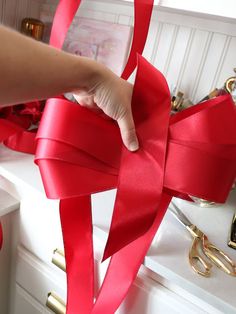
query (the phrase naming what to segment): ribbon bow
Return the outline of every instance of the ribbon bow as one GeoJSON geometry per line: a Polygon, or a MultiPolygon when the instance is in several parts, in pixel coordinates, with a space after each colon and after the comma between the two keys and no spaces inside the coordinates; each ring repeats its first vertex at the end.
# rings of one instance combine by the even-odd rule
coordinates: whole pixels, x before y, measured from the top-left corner
{"type": "Polygon", "coordinates": [[[48,198],[61,198],[60,209],[65,250],[68,284],[68,294],[67,313],[114,313],[126,294],[135,276],[157,230],[173,195],[188,194],[221,202],[225,201],[236,174],[236,111],[230,95],[221,96],[190,108],[170,118],[170,94],[165,80],[161,73],[139,55],[137,72],[132,101],[133,113],[140,145],[139,152],[131,153],[122,147],[118,128],[115,122],[106,120],[77,105],[61,99],[52,99],[48,101],[37,137],[37,146],[36,161],[40,170],[48,198]],[[93,275],[90,194],[110,189],[117,186],[117,193],[111,227],[103,259],[112,256],[104,282],[95,304],[93,304],[93,275]],[[114,293],[113,288],[119,286],[119,290],[114,293]]]}

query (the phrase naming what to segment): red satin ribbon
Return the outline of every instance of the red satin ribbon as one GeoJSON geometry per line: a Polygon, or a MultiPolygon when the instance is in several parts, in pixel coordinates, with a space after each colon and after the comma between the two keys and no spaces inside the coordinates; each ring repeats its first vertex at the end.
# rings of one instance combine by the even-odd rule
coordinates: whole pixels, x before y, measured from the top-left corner
{"type": "MultiPolygon", "coordinates": [[[[222,96],[191,108],[170,118],[170,96],[164,76],[140,56],[132,100],[133,113],[140,144],[140,150],[132,154],[122,147],[119,130],[115,122],[103,119],[83,108],[62,99],[50,99],[46,107],[37,137],[37,148],[36,161],[39,167],[48,198],[60,198],[60,210],[65,251],[68,289],[67,314],[83,313],[104,314],[114,313],[124,298],[136,275],[145,255],[165,213],[172,195],[189,194],[221,202],[225,201],[236,174],[236,110],[230,96],[222,96]],[[105,279],[94,304],[92,232],[90,194],[115,187],[118,189],[111,227],[104,257],[112,256],[105,279]]],[[[63,38],[76,11],[76,5],[81,1],[74,1],[70,7],[65,0],[60,2],[59,10],[56,15],[56,20],[66,27],[61,29],[63,38]]],[[[64,40],[54,39],[55,46],[60,47],[64,40]]],[[[135,63],[131,57],[129,74],[135,63]]],[[[144,24],[151,18],[147,13],[147,19],[144,24]]],[[[57,34],[55,26],[52,33],[57,34]]]]}
{"type": "Polygon", "coordinates": [[[139,57],[139,62],[133,96],[132,105],[138,135],[141,147],[137,153],[131,153],[121,148],[121,144],[118,127],[113,121],[107,121],[80,107],[67,101],[55,99],[49,100],[38,134],[38,147],[36,160],[40,169],[48,198],[64,198],[60,205],[64,235],[68,278],[68,313],[90,313],[90,309],[83,311],[83,307],[90,308],[92,303],[92,274],[88,270],[89,260],[91,269],[91,221],[85,224],[83,219],[78,217],[77,223],[73,226],[76,215],[82,215],[81,211],[90,213],[90,200],[85,195],[117,187],[118,190],[109,237],[105,252],[105,257],[113,255],[103,284],[91,313],[114,313],[126,294],[136,275],[141,263],[161,221],[171,198],[171,190],[209,198],[219,201],[225,201],[236,174],[236,111],[230,95],[225,95],[196,106],[170,118],[168,138],[167,134],[170,106],[169,92],[164,77],[143,58],[139,57]],[[71,253],[79,251],[76,240],[78,230],[83,233],[84,245],[87,256],[73,257],[71,253]],[[90,296],[80,300],[77,291],[84,288],[90,296]],[[73,263],[82,267],[82,271],[72,266],[73,263]],[[71,300],[77,300],[74,308],[71,300]],[[81,277],[77,282],[72,279],[81,277]],[[86,270],[88,277],[84,275],[86,270]],[[57,124],[53,123],[56,118],[57,124]]]}
{"type": "MultiPolygon", "coordinates": [[[[68,294],[67,313],[88,313],[101,311],[101,313],[113,313],[116,309],[127,292],[131,283],[130,281],[125,289],[121,289],[121,293],[116,294],[117,301],[113,296],[110,306],[104,306],[104,301],[98,302],[93,308],[93,300],[94,296],[93,287],[93,261],[91,258],[92,253],[85,254],[75,257],[71,257],[77,248],[77,239],[83,239],[84,251],[92,252],[91,221],[86,224],[79,217],[79,213],[75,210],[73,216],[74,221],[80,221],[80,231],[84,232],[83,236],[78,237],[78,227],[72,228],[71,219],[71,207],[75,208],[80,207],[82,200],[77,197],[71,198],[75,195],[83,195],[82,189],[88,189],[85,193],[91,195],[92,181],[94,181],[94,191],[107,189],[116,186],[117,167],[111,170],[114,174],[106,176],[104,172],[109,171],[110,164],[104,164],[101,168],[101,162],[97,163],[97,161],[83,153],[78,160],[78,155],[76,151],[72,152],[60,141],[69,134],[65,130],[63,123],[66,113],[63,111],[67,109],[64,100],[49,100],[44,115],[42,127],[38,135],[38,148],[36,160],[39,165],[42,176],[45,180],[45,188],[53,198],[54,193],[57,198],[61,198],[60,207],[60,211],[64,241],[67,270],[68,294]],[[78,164],[81,158],[90,168],[92,164],[97,164],[99,176],[91,171],[92,179],[89,176],[90,171],[75,167],[72,172],[77,175],[69,184],[65,190],[65,185],[60,189],[60,179],[55,177],[58,169],[68,175],[68,168],[64,165],[67,158],[78,164]],[[44,132],[51,124],[51,118],[50,109],[54,103],[58,108],[59,103],[62,104],[59,116],[55,117],[57,121],[57,126],[53,138],[58,138],[58,142],[54,143],[43,140],[44,132]],[[77,178],[83,176],[83,182],[80,190],[78,190],[77,178]],[[54,153],[58,154],[56,158],[60,163],[51,163],[48,158],[54,159],[54,153]],[[50,180],[57,182],[56,186],[50,184],[50,180]],[[76,192],[71,191],[72,186],[76,187],[76,192]],[[82,265],[80,270],[74,265],[82,265]],[[104,173],[101,180],[101,173],[102,169],[104,173]],[[69,195],[63,195],[69,190],[69,195]],[[78,291],[82,292],[78,294],[82,297],[77,297],[78,291]],[[57,170],[51,170],[56,166],[57,170]],[[47,162],[45,159],[45,153],[47,157],[47,162]],[[80,280],[75,280],[75,278],[80,278],[80,280]],[[76,212],[78,217],[75,219],[76,212]],[[58,186],[60,191],[56,190],[58,186]]],[[[135,66],[136,62],[134,58],[136,51],[142,52],[147,35],[152,9],[153,0],[149,1],[136,1],[135,6],[135,23],[134,34],[130,57],[126,68],[122,77],[128,77],[132,72],[135,66]],[[139,33],[136,32],[138,27],[139,33]]],[[[68,1],[61,1],[56,12],[50,43],[59,48],[61,47],[70,24],[68,20],[68,15],[73,16],[77,9],[75,5],[68,6],[68,1]],[[59,32],[56,26],[60,24],[59,32]],[[57,37],[60,33],[61,38],[57,37]],[[61,17],[66,16],[64,20],[61,17]]],[[[114,130],[114,121],[110,125],[113,135],[110,139],[110,143],[113,147],[112,163],[116,163],[120,157],[121,143],[118,129],[114,130]],[[117,147],[114,147],[114,137],[116,137],[118,143],[117,147]]],[[[72,139],[72,147],[76,142],[85,144],[90,136],[94,139],[94,134],[101,134],[103,139],[103,120],[100,120],[99,127],[96,131],[91,127],[86,137],[81,133],[82,137],[72,139]]],[[[90,198],[84,198],[88,201],[83,204],[83,213],[91,213],[90,202],[90,198]]],[[[107,155],[107,149],[102,150],[95,144],[97,156],[102,158],[107,155]]],[[[83,126],[87,120],[90,125],[94,116],[81,116],[80,126],[83,126]]],[[[101,292],[101,296],[97,300],[103,300],[105,294],[101,292]]],[[[71,134],[78,134],[78,130],[73,130],[71,134]]],[[[68,114],[72,113],[71,108],[69,108],[68,114]]],[[[76,127],[79,121],[75,121],[76,127]]],[[[167,135],[167,125],[166,127],[166,137],[167,135]]],[[[65,139],[66,144],[69,139],[65,139]]],[[[113,272],[108,271],[108,275],[113,272]]],[[[77,1],[78,5],[81,1],[77,1]]],[[[104,288],[100,291],[105,291],[104,288]]],[[[94,121],[96,127],[96,121],[94,121]]]]}

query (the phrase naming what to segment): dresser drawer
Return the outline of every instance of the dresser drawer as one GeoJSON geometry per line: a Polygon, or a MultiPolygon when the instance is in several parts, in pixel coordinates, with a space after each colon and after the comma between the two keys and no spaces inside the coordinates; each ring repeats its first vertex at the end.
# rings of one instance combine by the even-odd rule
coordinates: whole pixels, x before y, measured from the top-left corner
{"type": "MultiPolygon", "coordinates": [[[[50,200],[40,193],[36,193],[23,198],[20,205],[20,229],[19,242],[31,252],[43,261],[50,264],[51,262],[53,251],[58,248],[63,250],[63,243],[59,211],[59,200],[50,200]]],[[[98,193],[92,196],[93,216],[93,222],[100,227],[109,226],[112,214],[113,205],[115,197],[115,193],[114,190],[103,193],[98,193]]],[[[94,239],[95,245],[94,243],[95,257],[98,251],[100,256],[101,247],[96,242],[95,235],[94,239]]],[[[107,235],[102,238],[103,248],[105,244],[107,235]]]]}
{"type": "MultiPolygon", "coordinates": [[[[41,261],[34,255],[21,246],[19,246],[17,250],[16,267],[16,283],[19,285],[34,297],[41,305],[45,305],[47,301],[49,293],[53,293],[61,299],[65,301],[66,299],[66,273],[52,263],[48,264],[41,261]]],[[[98,290],[98,274],[99,268],[97,260],[95,260],[95,294],[98,290]]]]}
{"type": "Polygon", "coordinates": [[[33,197],[21,200],[20,215],[20,231],[19,240],[20,244],[27,248],[31,252],[43,261],[50,264],[51,262],[53,251],[57,248],[63,248],[63,244],[60,221],[59,210],[59,206],[58,201],[49,200],[43,197],[39,197],[36,195],[33,197]]]}
{"type": "MultiPolygon", "coordinates": [[[[63,248],[63,244],[61,230],[59,212],[59,200],[51,200],[47,199],[43,191],[38,190],[19,180],[16,180],[17,182],[13,183],[0,175],[0,189],[7,192],[20,201],[19,202],[18,208],[20,208],[18,220],[14,226],[14,231],[19,230],[19,235],[17,235],[17,241],[45,262],[50,262],[53,250],[57,248],[63,248]]],[[[11,180],[15,181],[15,177],[14,176],[11,180]]],[[[30,173],[28,170],[28,175],[30,178],[30,173]]],[[[1,208],[0,213],[1,215],[1,208]]]]}
{"type": "MultiPolygon", "coordinates": [[[[117,314],[162,314],[171,313],[200,314],[205,312],[191,303],[182,298],[145,275],[141,271],[135,281],[122,305],[117,312],[117,314]]],[[[37,312],[38,309],[44,308],[48,298],[48,294],[51,292],[66,301],[66,281],[65,274],[61,270],[59,275],[54,269],[41,262],[34,256],[19,246],[18,251],[16,273],[16,283],[26,291],[26,293],[30,294],[40,307],[35,307],[35,311],[29,314],[48,313],[46,312],[37,312]]],[[[101,264],[96,268],[99,273],[98,278],[102,279],[106,269],[107,263],[101,264]]],[[[23,303],[27,302],[25,306],[29,307],[33,305],[28,303],[28,299],[25,300],[25,293],[22,301],[22,293],[19,302],[23,303]]],[[[14,314],[24,314],[20,313],[14,312],[14,314]]]]}
{"type": "Polygon", "coordinates": [[[57,295],[64,300],[66,300],[66,278],[65,273],[60,270],[57,271],[56,267],[53,266],[51,267],[42,262],[37,258],[22,247],[18,247],[18,251],[16,263],[16,283],[20,286],[34,298],[37,302],[43,306],[46,304],[49,293],[53,292],[57,295]]]}
{"type": "Polygon", "coordinates": [[[15,295],[13,301],[12,309],[11,314],[51,314],[52,312],[48,310],[45,306],[43,306],[36,301],[33,297],[17,284],[16,283],[15,290],[15,295]]]}

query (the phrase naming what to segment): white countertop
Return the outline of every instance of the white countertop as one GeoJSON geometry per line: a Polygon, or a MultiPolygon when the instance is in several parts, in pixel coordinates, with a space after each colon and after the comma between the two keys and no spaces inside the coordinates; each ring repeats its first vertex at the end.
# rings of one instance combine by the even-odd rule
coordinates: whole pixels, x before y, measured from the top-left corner
{"type": "MultiPolygon", "coordinates": [[[[149,269],[156,274],[162,278],[163,282],[179,287],[216,308],[220,311],[227,314],[236,313],[236,277],[232,277],[227,275],[215,267],[212,268],[212,276],[208,279],[194,273],[191,269],[188,263],[188,252],[192,240],[190,235],[178,221],[168,212],[165,217],[149,251],[144,261],[144,265],[149,269]]],[[[236,262],[236,250],[230,249],[227,245],[227,240],[233,214],[236,210],[236,191],[231,193],[226,205],[208,208],[201,208],[194,204],[175,199],[175,203],[179,206],[192,222],[199,227],[202,231],[206,233],[210,241],[230,255],[236,262]]],[[[44,192],[38,169],[33,160],[33,156],[12,151],[0,144],[0,175],[4,177],[21,189],[30,189],[37,193],[44,194],[44,192]]],[[[113,190],[93,195],[93,210],[94,224],[99,228],[95,228],[95,232],[105,244],[115,196],[115,190],[113,190]]]]}

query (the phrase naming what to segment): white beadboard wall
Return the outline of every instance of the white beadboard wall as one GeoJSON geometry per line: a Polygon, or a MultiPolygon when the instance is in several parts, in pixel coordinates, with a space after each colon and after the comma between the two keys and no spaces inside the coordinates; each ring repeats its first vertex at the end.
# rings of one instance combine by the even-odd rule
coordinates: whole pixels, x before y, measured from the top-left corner
{"type": "MultiPolygon", "coordinates": [[[[236,67],[236,20],[230,19],[223,20],[211,16],[186,13],[166,9],[156,6],[153,14],[151,26],[145,50],[144,55],[152,64],[164,73],[171,89],[175,86],[186,94],[189,98],[195,102],[199,101],[203,97],[211,90],[216,87],[221,87],[229,76],[233,76],[233,68],[236,67]]],[[[133,23],[133,10],[132,3],[112,0],[108,1],[102,0],[84,0],[78,13],[79,16],[87,17],[100,20],[129,25],[133,23]]],[[[53,0],[0,0],[0,18],[3,23],[18,29],[22,18],[27,16],[36,17],[40,17],[40,9],[49,8],[54,11],[57,1],[53,0]]]]}
{"type": "Polygon", "coordinates": [[[39,0],[0,0],[0,22],[10,27],[17,28],[15,29],[20,29],[21,20],[26,17],[30,17],[39,18],[40,7],[43,1],[39,0]]]}

